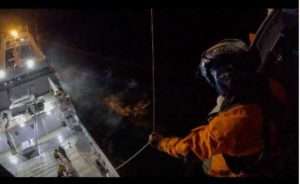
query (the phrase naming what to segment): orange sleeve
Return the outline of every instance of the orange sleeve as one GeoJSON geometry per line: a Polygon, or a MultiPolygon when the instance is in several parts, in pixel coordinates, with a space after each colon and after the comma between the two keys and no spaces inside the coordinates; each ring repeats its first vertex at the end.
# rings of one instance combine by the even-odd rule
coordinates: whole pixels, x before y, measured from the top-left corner
{"type": "Polygon", "coordinates": [[[169,138],[163,138],[159,144],[159,150],[163,151],[170,155],[175,157],[186,156],[189,152],[193,152],[201,160],[209,158],[213,155],[221,153],[226,153],[232,155],[239,155],[237,156],[247,155],[258,152],[262,149],[261,126],[262,116],[259,108],[255,105],[239,105],[226,112],[220,114],[209,122],[209,124],[198,127],[192,130],[190,134],[184,138],[173,137],[169,138]]]}

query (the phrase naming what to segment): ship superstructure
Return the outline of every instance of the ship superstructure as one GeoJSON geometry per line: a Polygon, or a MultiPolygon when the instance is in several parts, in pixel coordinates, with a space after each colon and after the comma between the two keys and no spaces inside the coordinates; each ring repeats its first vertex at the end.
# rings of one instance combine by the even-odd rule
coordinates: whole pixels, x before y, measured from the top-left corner
{"type": "Polygon", "coordinates": [[[3,34],[1,38],[0,59],[0,164],[16,177],[55,177],[60,176],[83,177],[118,177],[118,174],[105,155],[89,134],[79,119],[70,97],[61,87],[55,72],[52,67],[48,64],[46,56],[42,52],[29,32],[25,30],[14,30],[7,34],[3,34]]]}

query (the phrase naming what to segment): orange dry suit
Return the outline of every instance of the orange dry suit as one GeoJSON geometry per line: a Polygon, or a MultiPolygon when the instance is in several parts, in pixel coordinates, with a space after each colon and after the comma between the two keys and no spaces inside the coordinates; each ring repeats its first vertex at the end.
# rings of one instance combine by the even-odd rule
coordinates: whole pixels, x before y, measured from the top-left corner
{"type": "MultiPolygon", "coordinates": [[[[255,164],[260,158],[266,146],[264,121],[264,112],[263,108],[260,104],[253,102],[254,103],[247,102],[249,103],[236,103],[223,110],[211,119],[209,121],[207,125],[202,125],[193,129],[186,137],[182,138],[176,137],[162,138],[158,144],[158,149],[174,157],[185,157],[192,153],[194,155],[199,159],[203,161],[203,168],[206,173],[211,176],[220,176],[233,177],[248,176],[242,171],[235,171],[234,165],[236,160],[241,158],[242,162],[237,162],[239,165],[244,164],[245,168],[254,166],[255,164]]],[[[268,81],[272,90],[272,94],[283,103],[287,100],[282,86],[274,80],[268,81]]]]}

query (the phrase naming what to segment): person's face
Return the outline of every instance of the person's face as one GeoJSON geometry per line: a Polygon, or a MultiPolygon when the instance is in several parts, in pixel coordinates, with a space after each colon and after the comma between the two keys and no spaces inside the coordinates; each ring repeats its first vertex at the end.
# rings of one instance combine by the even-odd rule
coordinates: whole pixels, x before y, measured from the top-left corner
{"type": "Polygon", "coordinates": [[[218,94],[224,96],[225,96],[231,92],[233,85],[233,69],[232,65],[225,65],[227,66],[215,67],[210,70],[210,71],[215,83],[215,88],[218,94]]]}

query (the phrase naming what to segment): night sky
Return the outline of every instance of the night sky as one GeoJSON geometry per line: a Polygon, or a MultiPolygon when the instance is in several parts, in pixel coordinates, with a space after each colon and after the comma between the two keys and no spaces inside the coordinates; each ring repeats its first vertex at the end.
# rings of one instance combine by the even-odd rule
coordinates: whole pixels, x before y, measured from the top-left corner
{"type": "MultiPolygon", "coordinates": [[[[150,9],[122,9],[74,10],[38,9],[36,10],[0,10],[0,15],[14,17],[13,20],[27,23],[53,64],[56,64],[59,73],[69,80],[76,80],[76,76],[68,76],[70,71],[79,75],[85,74],[86,82],[80,82],[69,86],[71,95],[80,113],[81,119],[116,167],[119,164],[130,156],[147,141],[148,134],[151,132],[152,114],[151,104],[147,109],[148,114],[139,119],[121,117],[105,108],[101,102],[102,97],[112,94],[119,95],[125,104],[131,104],[142,98],[152,99],[151,76],[152,72],[151,59],[150,9]],[[59,63],[56,58],[64,58],[64,63],[59,63]],[[130,81],[134,81],[136,85],[129,88],[130,81]]],[[[190,129],[201,124],[209,111],[215,104],[216,93],[204,81],[195,78],[195,72],[202,51],[211,45],[225,38],[239,38],[248,43],[248,32],[255,32],[266,14],[265,9],[204,9],[196,8],[194,9],[154,9],[156,62],[156,119],[158,131],[168,135],[175,135],[182,136],[188,133],[190,129]]],[[[186,167],[182,160],[171,158],[149,147],[145,151],[129,164],[118,172],[123,176],[182,176],[186,167]]]]}

